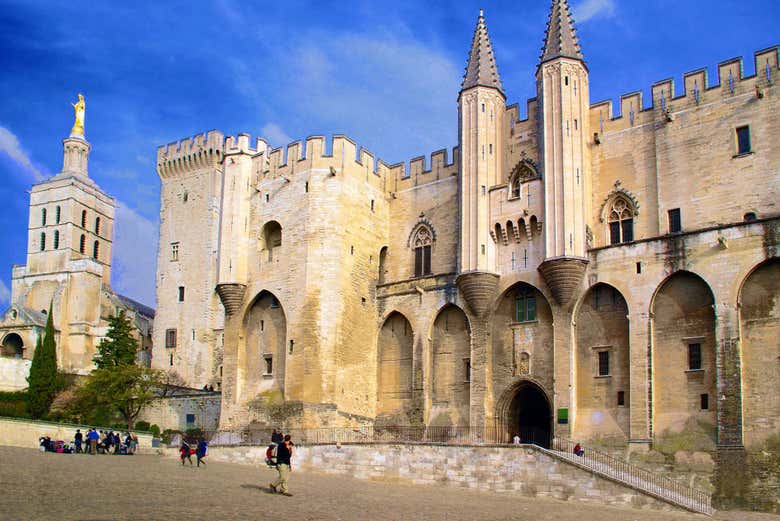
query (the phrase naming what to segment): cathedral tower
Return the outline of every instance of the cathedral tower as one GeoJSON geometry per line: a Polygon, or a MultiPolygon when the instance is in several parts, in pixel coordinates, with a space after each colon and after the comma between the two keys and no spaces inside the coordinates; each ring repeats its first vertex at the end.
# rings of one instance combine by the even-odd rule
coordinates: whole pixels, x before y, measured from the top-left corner
{"type": "Polygon", "coordinates": [[[537,88],[540,105],[539,132],[540,161],[543,166],[545,201],[545,260],[539,268],[554,296],[561,305],[566,305],[575,294],[586,268],[586,216],[590,215],[589,205],[590,163],[587,139],[589,132],[588,112],[589,108],[589,89],[588,70],[585,64],[571,16],[567,0],[553,0],[545,41],[537,71],[537,88]]]}
{"type": "Polygon", "coordinates": [[[490,237],[489,204],[488,189],[500,181],[503,164],[503,146],[502,133],[506,99],[496,65],[494,54],[482,10],[480,12],[459,97],[459,138],[461,158],[460,185],[460,237],[458,285],[474,311],[479,315],[484,314],[492,298],[498,279],[495,269],[495,244],[490,237]]]}

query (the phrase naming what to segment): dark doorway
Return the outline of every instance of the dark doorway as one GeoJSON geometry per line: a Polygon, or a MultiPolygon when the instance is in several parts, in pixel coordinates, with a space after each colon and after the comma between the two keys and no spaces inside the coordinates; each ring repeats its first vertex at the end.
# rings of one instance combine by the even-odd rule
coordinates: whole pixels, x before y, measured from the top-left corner
{"type": "Polygon", "coordinates": [[[3,341],[2,348],[2,356],[20,358],[23,356],[23,342],[20,336],[16,333],[8,334],[3,341]]]}
{"type": "Polygon", "coordinates": [[[551,441],[551,430],[552,412],[550,404],[544,392],[536,385],[530,382],[525,382],[517,391],[511,403],[510,408],[509,426],[512,431],[511,435],[519,434],[522,443],[530,443],[549,448],[551,441]]]}

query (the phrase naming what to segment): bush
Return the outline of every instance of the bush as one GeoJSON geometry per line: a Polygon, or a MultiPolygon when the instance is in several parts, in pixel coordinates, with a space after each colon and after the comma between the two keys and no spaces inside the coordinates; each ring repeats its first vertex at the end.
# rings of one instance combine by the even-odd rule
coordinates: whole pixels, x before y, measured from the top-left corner
{"type": "Polygon", "coordinates": [[[27,408],[27,395],[26,391],[19,391],[17,392],[0,392],[0,416],[20,418],[30,418],[31,416],[27,408]]]}
{"type": "Polygon", "coordinates": [[[159,426],[155,424],[153,424],[149,427],[149,431],[155,436],[153,437],[160,437],[161,432],[159,426]]]}
{"type": "Polygon", "coordinates": [[[196,428],[191,428],[187,429],[185,433],[187,438],[199,438],[203,436],[203,432],[200,428],[194,427],[196,428]]]}
{"type": "Polygon", "coordinates": [[[171,437],[175,434],[182,434],[182,432],[177,430],[171,429],[165,429],[162,433],[161,439],[162,443],[167,444],[171,443],[170,442],[171,437]]]}
{"type": "Polygon", "coordinates": [[[144,431],[149,431],[150,429],[150,423],[142,420],[135,423],[135,430],[144,431]]]}

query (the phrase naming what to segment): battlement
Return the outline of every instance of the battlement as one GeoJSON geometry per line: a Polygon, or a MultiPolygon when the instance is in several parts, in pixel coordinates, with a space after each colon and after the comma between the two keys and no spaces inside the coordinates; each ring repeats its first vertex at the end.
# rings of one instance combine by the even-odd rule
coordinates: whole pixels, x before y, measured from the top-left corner
{"type": "Polygon", "coordinates": [[[754,53],[755,74],[745,77],[742,57],[729,59],[717,65],[717,83],[711,85],[707,68],[696,69],[683,75],[683,92],[679,95],[675,95],[675,83],[673,78],[664,79],[651,85],[651,100],[648,106],[644,106],[642,90],[624,94],[620,97],[619,114],[615,114],[612,100],[607,100],[591,104],[591,129],[601,134],[652,122],[678,111],[722,100],[729,97],[747,94],[757,95],[763,88],[774,85],[778,78],[778,53],[780,46],[774,46],[754,53]]]}
{"type": "Polygon", "coordinates": [[[208,132],[158,147],[157,156],[157,173],[163,179],[184,174],[197,170],[210,167],[216,164],[224,154],[225,146],[224,135],[216,129],[208,132]]]}

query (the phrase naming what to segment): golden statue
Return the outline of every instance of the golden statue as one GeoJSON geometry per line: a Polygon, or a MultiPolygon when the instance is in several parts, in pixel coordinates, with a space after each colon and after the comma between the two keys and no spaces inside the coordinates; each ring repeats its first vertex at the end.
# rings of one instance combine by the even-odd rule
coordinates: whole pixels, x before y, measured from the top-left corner
{"type": "Polygon", "coordinates": [[[78,96],[78,102],[72,105],[74,108],[75,116],[75,120],[74,125],[71,131],[71,135],[84,136],[85,103],[83,95],[79,93],[78,96]]]}

